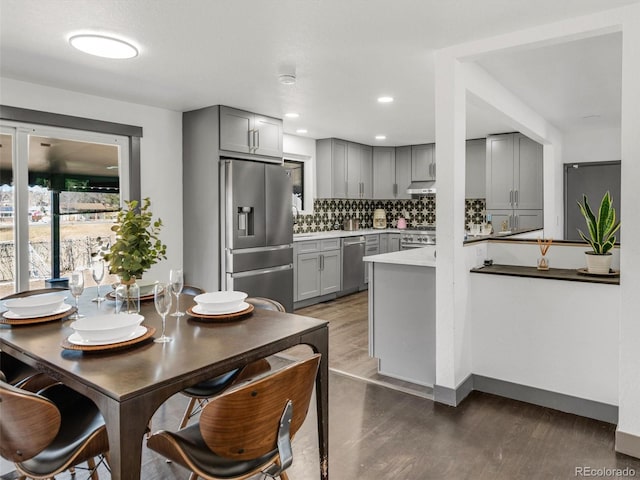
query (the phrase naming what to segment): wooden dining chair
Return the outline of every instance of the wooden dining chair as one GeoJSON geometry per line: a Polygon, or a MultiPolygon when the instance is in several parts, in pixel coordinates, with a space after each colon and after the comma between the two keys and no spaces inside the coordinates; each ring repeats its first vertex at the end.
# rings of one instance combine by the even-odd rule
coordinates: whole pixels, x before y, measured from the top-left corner
{"type": "Polygon", "coordinates": [[[59,383],[47,387],[36,394],[0,381],[0,454],[6,459],[13,462],[22,479],[52,479],[56,475],[86,461],[93,480],[98,480],[94,458],[100,456],[108,457],[108,439],[104,419],[93,402],[86,397],[59,383]]]}
{"type": "Polygon", "coordinates": [[[293,363],[271,374],[254,381],[233,388],[212,399],[204,408],[198,422],[176,432],[161,431],[154,434],[146,441],[149,448],[192,471],[191,480],[201,477],[210,480],[227,479],[246,479],[261,472],[273,478],[279,477],[283,480],[289,480],[285,470],[291,465],[293,459],[291,441],[306,418],[321,356],[316,354],[309,358],[293,363]]]}
{"type": "MultiPolygon", "coordinates": [[[[199,383],[180,392],[190,398],[178,428],[183,429],[191,419],[199,413],[210,398],[221,393],[232,386],[270,371],[270,364],[265,358],[254,362],[242,368],[235,369],[231,371],[211,379],[199,383]]],[[[274,300],[262,297],[248,297],[244,301],[251,304],[256,308],[285,312],[284,306],[278,302],[274,300]]],[[[194,287],[184,287],[183,292],[193,295],[204,293],[204,290],[194,287]]]]}

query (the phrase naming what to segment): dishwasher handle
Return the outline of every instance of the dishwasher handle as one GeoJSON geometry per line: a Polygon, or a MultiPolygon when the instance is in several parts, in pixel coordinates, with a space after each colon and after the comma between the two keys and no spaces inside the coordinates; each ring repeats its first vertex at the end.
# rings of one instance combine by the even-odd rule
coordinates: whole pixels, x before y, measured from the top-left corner
{"type": "Polygon", "coordinates": [[[349,246],[365,244],[366,243],[364,237],[359,237],[359,238],[355,240],[351,240],[343,239],[343,246],[345,247],[349,246]]]}

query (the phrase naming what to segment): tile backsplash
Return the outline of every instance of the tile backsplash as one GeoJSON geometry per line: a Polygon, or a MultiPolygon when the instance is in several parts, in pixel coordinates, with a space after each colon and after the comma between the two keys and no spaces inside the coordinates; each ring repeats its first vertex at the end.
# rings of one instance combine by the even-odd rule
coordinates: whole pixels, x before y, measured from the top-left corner
{"type": "MultiPolygon", "coordinates": [[[[345,219],[356,218],[360,221],[361,228],[372,228],[373,210],[380,208],[386,210],[387,226],[394,229],[397,225],[397,218],[405,217],[409,226],[426,225],[436,225],[436,196],[430,196],[417,199],[395,200],[331,199],[315,199],[314,203],[313,214],[298,215],[294,227],[294,233],[305,233],[334,230],[337,224],[340,229],[345,219]]],[[[470,222],[482,223],[485,207],[485,199],[465,199],[465,225],[470,222]]]]}

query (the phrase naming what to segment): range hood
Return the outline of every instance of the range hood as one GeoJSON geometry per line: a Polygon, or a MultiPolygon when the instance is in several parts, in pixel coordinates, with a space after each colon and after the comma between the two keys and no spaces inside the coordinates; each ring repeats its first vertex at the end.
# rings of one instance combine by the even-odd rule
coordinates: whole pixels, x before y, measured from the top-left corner
{"type": "Polygon", "coordinates": [[[413,195],[421,195],[436,194],[436,188],[435,181],[413,181],[409,186],[406,193],[413,195]]]}

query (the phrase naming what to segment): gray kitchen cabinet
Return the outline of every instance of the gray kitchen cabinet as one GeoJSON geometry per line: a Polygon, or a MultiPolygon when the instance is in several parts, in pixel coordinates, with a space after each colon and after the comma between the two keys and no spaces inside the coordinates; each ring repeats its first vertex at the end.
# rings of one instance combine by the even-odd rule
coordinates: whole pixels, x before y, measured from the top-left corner
{"type": "Polygon", "coordinates": [[[317,198],[372,198],[373,169],[372,158],[372,147],[336,139],[321,139],[316,142],[316,164],[317,198]]]}
{"type": "MultiPolygon", "coordinates": [[[[380,253],[380,235],[377,234],[365,235],[365,256],[376,255],[380,253]]],[[[365,265],[364,272],[364,284],[368,284],[368,279],[369,269],[367,265],[365,265]]]]}
{"type": "Polygon", "coordinates": [[[466,140],[466,171],[465,176],[466,180],[465,191],[465,198],[470,199],[482,199],[486,198],[486,138],[466,140]]]}
{"type": "Polygon", "coordinates": [[[388,253],[388,246],[389,238],[387,234],[380,234],[379,237],[379,254],[388,253]]]}
{"type": "Polygon", "coordinates": [[[435,156],[435,144],[424,144],[420,145],[413,145],[411,148],[411,177],[412,181],[428,181],[435,180],[436,175],[435,156]]]}
{"type": "Polygon", "coordinates": [[[404,146],[395,148],[395,196],[389,198],[404,199],[410,199],[411,195],[406,192],[411,183],[412,177],[411,146],[404,146]]]}
{"type": "Polygon", "coordinates": [[[486,213],[491,214],[492,225],[495,233],[506,230],[507,231],[542,228],[543,224],[543,210],[530,210],[494,209],[488,209],[486,213]]]}
{"type": "Polygon", "coordinates": [[[342,262],[340,244],[340,239],[327,239],[301,242],[294,243],[295,258],[294,269],[294,301],[300,301],[332,293],[338,292],[341,288],[341,268],[342,262]]]}
{"type": "Polygon", "coordinates": [[[393,147],[373,147],[373,199],[391,199],[395,198],[396,188],[396,149],[393,147]]]}
{"type": "Polygon", "coordinates": [[[509,229],[536,228],[542,228],[543,190],[543,169],[542,146],[518,132],[513,134],[493,135],[486,138],[486,210],[494,216],[492,220],[494,227],[498,232],[505,215],[509,217],[509,229]],[[495,215],[499,216],[502,220],[495,219],[495,215]]]}
{"type": "Polygon", "coordinates": [[[397,233],[389,233],[386,235],[388,238],[388,247],[387,252],[393,252],[400,251],[400,244],[401,234],[397,233]]]}
{"type": "Polygon", "coordinates": [[[283,153],[282,141],[283,133],[281,119],[274,118],[224,106],[220,106],[220,145],[219,150],[277,157],[282,157],[283,153]]]}

